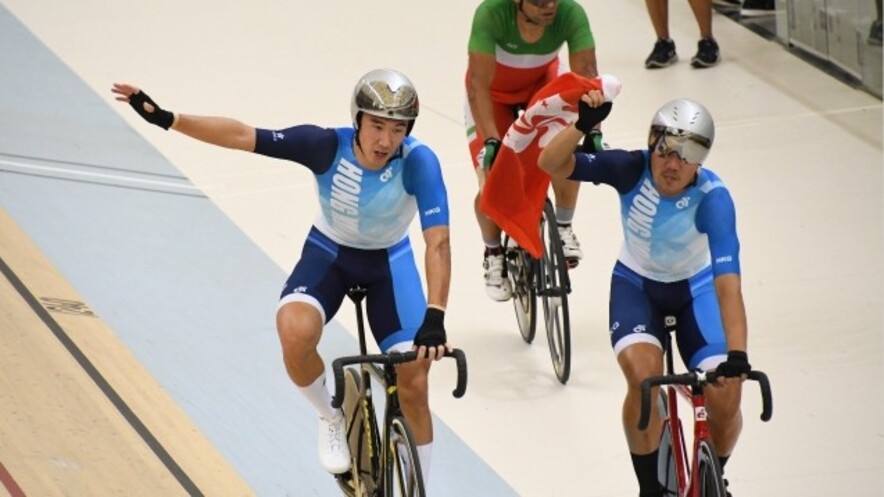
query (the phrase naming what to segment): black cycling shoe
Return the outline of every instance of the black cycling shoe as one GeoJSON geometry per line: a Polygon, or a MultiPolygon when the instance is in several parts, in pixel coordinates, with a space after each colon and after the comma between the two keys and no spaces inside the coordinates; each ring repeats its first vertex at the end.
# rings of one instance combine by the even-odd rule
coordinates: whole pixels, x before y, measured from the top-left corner
{"type": "Polygon", "coordinates": [[[702,38],[698,43],[698,50],[696,54],[691,60],[691,65],[695,68],[706,68],[716,66],[720,61],[720,56],[718,44],[713,38],[702,38]]]}
{"type": "Polygon", "coordinates": [[[678,58],[675,48],[674,40],[664,40],[658,39],[651,54],[646,58],[645,65],[647,69],[664,68],[677,62],[678,58]]]}

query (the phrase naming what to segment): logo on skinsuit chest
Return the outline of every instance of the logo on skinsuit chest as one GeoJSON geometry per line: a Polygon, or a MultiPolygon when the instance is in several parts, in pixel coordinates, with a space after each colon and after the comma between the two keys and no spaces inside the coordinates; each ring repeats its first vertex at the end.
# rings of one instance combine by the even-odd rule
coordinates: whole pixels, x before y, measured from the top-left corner
{"type": "Polygon", "coordinates": [[[331,209],[332,224],[337,227],[350,232],[356,232],[358,227],[359,211],[359,196],[362,185],[362,170],[352,163],[342,158],[336,167],[336,171],[332,178],[331,191],[329,202],[331,209]]]}
{"type": "Polygon", "coordinates": [[[645,179],[639,191],[632,200],[628,213],[626,224],[630,236],[630,242],[634,249],[638,250],[644,257],[650,258],[650,243],[653,223],[658,210],[660,199],[659,194],[647,178],[645,179]]]}

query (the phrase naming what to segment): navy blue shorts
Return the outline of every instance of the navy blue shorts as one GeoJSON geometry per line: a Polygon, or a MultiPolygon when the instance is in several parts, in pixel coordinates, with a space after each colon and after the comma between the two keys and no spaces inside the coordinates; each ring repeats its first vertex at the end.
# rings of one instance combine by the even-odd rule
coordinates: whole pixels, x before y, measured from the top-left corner
{"type": "Polygon", "coordinates": [[[631,344],[640,342],[653,343],[662,348],[664,333],[664,316],[674,316],[677,321],[675,337],[678,351],[687,369],[712,370],[727,357],[727,345],[711,269],[706,269],[689,279],[668,283],[657,282],[641,276],[618,261],[614,268],[611,282],[609,327],[612,346],[616,354],[631,344]]]}
{"type": "Polygon", "coordinates": [[[388,352],[392,347],[410,349],[413,339],[425,316],[426,300],[420,276],[416,266],[410,243],[407,237],[388,249],[364,250],[339,245],[313,227],[310,232],[302,250],[302,255],[288,279],[280,297],[280,307],[287,303],[297,301],[309,303],[318,309],[326,323],[332,319],[339,309],[349,289],[357,285],[367,289],[365,301],[368,325],[381,351],[388,352]]]}

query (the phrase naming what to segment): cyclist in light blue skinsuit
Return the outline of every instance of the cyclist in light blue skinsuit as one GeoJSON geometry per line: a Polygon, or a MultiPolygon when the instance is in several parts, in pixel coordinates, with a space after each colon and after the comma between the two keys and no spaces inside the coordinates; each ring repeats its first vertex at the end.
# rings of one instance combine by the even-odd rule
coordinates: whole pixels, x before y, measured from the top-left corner
{"type": "Polygon", "coordinates": [[[425,482],[429,470],[433,433],[426,386],[431,359],[440,359],[449,348],[443,322],[450,281],[449,214],[447,196],[438,159],[431,149],[409,135],[419,111],[418,95],[409,79],[395,70],[379,69],[362,76],[354,89],[351,105],[352,127],[333,129],[304,124],[281,130],[257,129],[232,119],[177,114],[164,110],[134,85],[114,84],[117,100],[126,101],[148,122],[215,145],[247,151],[303,164],[316,175],[320,212],[306,240],[301,257],[287,281],[281,295],[277,315],[277,326],[288,375],[320,414],[319,452],[322,465],[332,474],[349,470],[350,457],[343,414],[331,406],[331,396],[325,384],[325,366],[316,349],[324,326],[336,314],[348,290],[356,284],[366,288],[367,319],[376,341],[383,352],[415,348],[423,359],[398,366],[398,392],[401,408],[414,434],[425,482]],[[420,217],[426,248],[427,299],[424,292],[407,233],[416,213],[420,217]]]}
{"type": "Polygon", "coordinates": [[[657,478],[658,447],[662,425],[659,416],[651,416],[651,424],[645,432],[636,428],[640,414],[640,384],[645,378],[663,374],[663,317],[676,316],[678,351],[689,369],[716,370],[727,377],[706,391],[710,430],[722,467],[732,452],[743,424],[740,411],[741,381],[751,369],[747,355],[747,326],[740,279],[739,249],[733,200],[718,175],[702,166],[714,139],[714,123],[704,106],[686,99],[673,100],[659,109],[652,121],[648,149],[631,151],[614,150],[573,153],[580,139],[608,114],[611,107],[596,90],[582,97],[576,122],[558,134],[541,153],[538,165],[552,176],[612,185],[620,195],[624,241],[613,271],[610,298],[610,340],[628,385],[623,408],[623,423],[642,497],[663,497],[663,490],[657,478]]]}

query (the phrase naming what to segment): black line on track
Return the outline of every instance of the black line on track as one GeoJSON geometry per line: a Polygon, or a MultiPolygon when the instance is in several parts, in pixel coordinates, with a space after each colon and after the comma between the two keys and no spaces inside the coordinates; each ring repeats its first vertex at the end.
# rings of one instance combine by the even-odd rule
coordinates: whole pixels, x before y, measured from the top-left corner
{"type": "Polygon", "coordinates": [[[132,410],[102,375],[65,331],[39,302],[0,256],[0,270],[7,279],[37,315],[68,351],[71,355],[138,434],[174,477],[188,493],[191,497],[200,497],[205,496],[132,410]]]}

